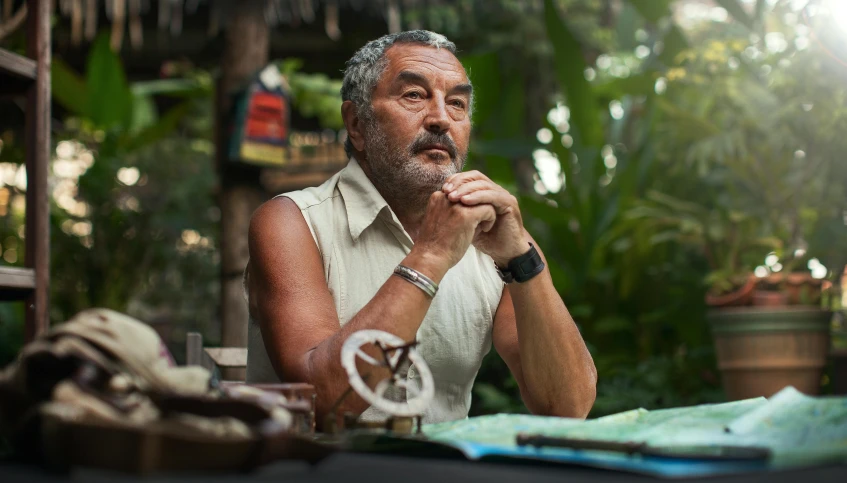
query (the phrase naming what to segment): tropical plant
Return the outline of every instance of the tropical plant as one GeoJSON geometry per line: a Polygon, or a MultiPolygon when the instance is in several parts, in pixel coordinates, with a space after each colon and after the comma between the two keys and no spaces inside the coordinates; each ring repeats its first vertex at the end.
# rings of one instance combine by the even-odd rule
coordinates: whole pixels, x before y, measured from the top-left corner
{"type": "MultiPolygon", "coordinates": [[[[510,142],[520,130],[505,124],[518,117],[507,107],[521,102],[509,94],[518,90],[514,83],[500,80],[494,105],[484,107],[506,127],[495,135],[496,142],[476,150],[490,170],[493,153],[510,160],[536,149],[536,166],[552,163],[559,170],[560,189],[523,190],[521,201],[528,226],[547,254],[553,279],[591,347],[601,375],[594,415],[637,405],[648,407],[713,400],[720,396],[704,314],[704,292],[708,286],[723,292],[745,277],[773,251],[788,268],[791,256],[825,247],[832,260],[844,254],[824,239],[843,229],[843,163],[837,163],[843,137],[832,134],[832,125],[840,126],[843,94],[832,65],[822,62],[822,49],[800,50],[802,29],[781,20],[801,18],[788,2],[759,2],[749,11],[733,0],[719,1],[735,22],[704,22],[683,30],[669,21],[671,0],[631,1],[617,11],[612,47],[593,52],[585,36],[555,13],[569,12],[561,2],[545,1],[544,19],[561,96],[550,101],[545,143],[510,142]],[[785,31],[772,34],[766,15],[785,31]],[[673,387],[667,394],[658,388],[673,387]]],[[[476,392],[486,406],[505,401],[494,390],[514,391],[509,383],[488,384],[476,392]]],[[[471,59],[471,72],[496,73],[476,57],[471,59]]],[[[492,164],[509,184],[508,161],[492,164]]],[[[494,361],[482,368],[492,374],[503,374],[494,361]]]]}
{"type": "MultiPolygon", "coordinates": [[[[749,40],[747,33],[715,29],[699,49],[690,49],[679,54],[680,64],[667,72],[667,94],[660,104],[662,120],[657,127],[657,140],[671,171],[677,177],[697,173],[698,187],[692,190],[665,184],[627,214],[638,223],[647,223],[663,231],[656,240],[672,240],[695,246],[709,260],[711,272],[705,280],[714,292],[723,293],[743,284],[757,266],[764,268],[765,255],[773,254],[769,269],[808,272],[807,264],[821,247],[822,220],[828,220],[831,237],[845,208],[843,184],[833,173],[841,172],[844,139],[832,130],[832,126],[844,126],[846,120],[843,104],[847,91],[825,60],[825,52],[815,49],[806,53],[790,46],[802,45],[792,24],[782,32],[769,32],[770,44],[760,39],[749,40]]],[[[834,261],[837,274],[845,263],[821,250],[821,255],[834,261]]],[[[770,14],[784,16],[789,7],[784,5],[770,14]]]]}
{"type": "MultiPolygon", "coordinates": [[[[679,244],[656,244],[649,229],[629,229],[624,214],[645,194],[661,171],[651,133],[658,113],[657,98],[653,85],[666,59],[655,52],[645,59],[636,59],[631,53],[586,55],[585,42],[562,18],[559,2],[546,1],[542,17],[549,42],[559,94],[549,98],[538,126],[549,133],[537,141],[521,141],[520,123],[511,127],[506,123],[521,118],[513,106],[521,104],[509,95],[521,89],[503,77],[495,98],[478,100],[482,111],[500,122],[492,141],[476,138],[473,154],[484,159],[483,166],[509,181],[511,160],[524,156],[534,158],[536,166],[553,163],[559,169],[558,186],[547,187],[532,170],[537,183],[520,192],[522,209],[527,225],[546,253],[555,284],[591,348],[601,377],[595,416],[624,406],[654,407],[678,402],[678,380],[695,381],[685,398],[689,402],[711,399],[703,393],[717,387],[707,335],[702,318],[702,280],[706,264],[679,244]],[[633,386],[656,387],[656,380],[674,389],[648,395],[648,391],[630,391],[630,397],[622,398],[620,388],[633,386]],[[705,364],[688,363],[684,354],[700,353],[705,364]],[[628,369],[635,367],[650,367],[656,373],[628,369]]],[[[654,42],[667,40],[666,54],[686,46],[677,29],[659,28],[657,20],[668,15],[667,2],[631,2],[620,15],[624,18],[617,26],[618,43],[626,45],[639,28],[654,42]]],[[[494,385],[487,380],[488,374],[504,374],[494,358],[484,364],[476,392],[482,408],[513,409],[517,393],[510,381],[494,385]],[[512,395],[504,399],[497,389],[512,395]]],[[[482,71],[486,80],[481,91],[487,91],[498,71],[486,66],[491,57],[471,57],[470,76],[482,71]]]]}

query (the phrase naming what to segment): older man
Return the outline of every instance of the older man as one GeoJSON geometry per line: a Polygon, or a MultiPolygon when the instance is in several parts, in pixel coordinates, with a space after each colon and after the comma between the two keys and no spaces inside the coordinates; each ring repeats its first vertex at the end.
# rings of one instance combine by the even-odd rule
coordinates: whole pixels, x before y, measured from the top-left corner
{"type": "MultiPolygon", "coordinates": [[[[438,33],[412,31],[389,35],[367,43],[348,63],[342,87],[342,114],[348,134],[347,145],[349,165],[319,187],[284,194],[262,205],[252,217],[249,235],[250,261],[248,283],[251,316],[249,344],[248,381],[304,381],[317,387],[319,419],[349,385],[340,361],[340,348],[349,335],[362,329],[380,329],[410,341],[415,339],[435,378],[435,398],[424,415],[425,423],[466,418],[470,406],[472,386],[482,360],[493,344],[516,378],[525,404],[533,413],[584,418],[595,399],[596,372],[591,357],[573,321],[553,285],[541,253],[523,226],[517,199],[477,171],[462,172],[471,132],[472,85],[455,54],[456,46],[438,33]]],[[[347,398],[341,410],[362,413],[363,420],[382,416],[357,396],[347,398]]]]}

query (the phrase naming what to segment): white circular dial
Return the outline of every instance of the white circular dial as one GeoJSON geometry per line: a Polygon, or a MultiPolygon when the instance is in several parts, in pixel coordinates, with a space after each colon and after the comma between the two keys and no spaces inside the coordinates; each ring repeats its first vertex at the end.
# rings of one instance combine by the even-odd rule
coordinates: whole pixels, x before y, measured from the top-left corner
{"type": "Polygon", "coordinates": [[[434,383],[432,374],[419,352],[400,338],[387,332],[379,330],[364,330],[353,333],[343,344],[341,352],[341,362],[348,375],[350,385],[362,398],[372,406],[394,416],[411,417],[423,414],[434,396],[434,383]],[[379,382],[372,391],[358,370],[356,362],[357,357],[373,367],[388,367],[393,375],[379,382]],[[420,377],[420,386],[415,379],[400,377],[397,373],[397,367],[404,351],[408,360],[414,367],[420,377]],[[406,401],[401,402],[392,401],[384,397],[387,390],[392,387],[397,387],[406,391],[406,401]],[[372,343],[385,352],[385,360],[377,360],[365,352],[361,347],[372,343]]]}

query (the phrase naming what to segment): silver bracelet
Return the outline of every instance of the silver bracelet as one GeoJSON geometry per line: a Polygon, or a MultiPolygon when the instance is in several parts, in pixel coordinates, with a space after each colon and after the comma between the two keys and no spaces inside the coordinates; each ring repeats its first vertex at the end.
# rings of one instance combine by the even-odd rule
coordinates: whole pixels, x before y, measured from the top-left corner
{"type": "Polygon", "coordinates": [[[438,290],[438,284],[437,284],[429,278],[418,271],[402,265],[398,265],[394,270],[393,274],[402,278],[413,284],[419,288],[432,298],[434,297],[438,290]]]}

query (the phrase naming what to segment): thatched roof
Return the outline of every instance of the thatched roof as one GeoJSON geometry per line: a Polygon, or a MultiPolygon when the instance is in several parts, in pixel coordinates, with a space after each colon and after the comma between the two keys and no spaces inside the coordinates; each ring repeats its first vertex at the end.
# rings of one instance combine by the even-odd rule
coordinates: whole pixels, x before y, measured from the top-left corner
{"type": "MultiPolygon", "coordinates": [[[[112,48],[119,50],[126,38],[134,49],[140,49],[144,41],[144,24],[154,17],[159,30],[177,36],[181,35],[186,17],[200,15],[206,16],[208,36],[215,36],[225,24],[232,9],[258,8],[262,10],[270,27],[310,24],[322,21],[327,36],[335,41],[343,35],[338,25],[342,10],[352,10],[384,17],[389,32],[395,32],[403,28],[415,28],[415,25],[402,25],[402,10],[423,6],[450,3],[443,0],[54,0],[58,15],[70,22],[72,43],[76,46],[86,41],[91,41],[102,27],[110,28],[112,48]]],[[[26,11],[25,0],[1,0],[4,8],[0,12],[0,40],[5,32],[12,30],[21,23],[26,11]]]]}

